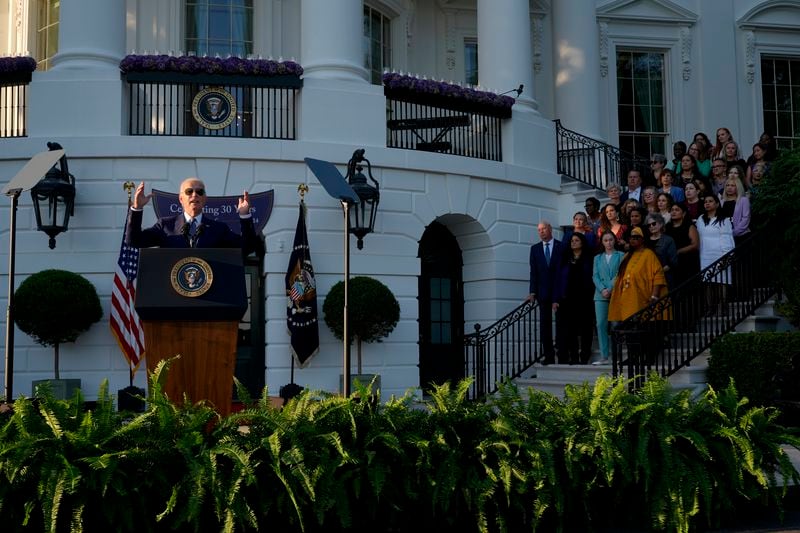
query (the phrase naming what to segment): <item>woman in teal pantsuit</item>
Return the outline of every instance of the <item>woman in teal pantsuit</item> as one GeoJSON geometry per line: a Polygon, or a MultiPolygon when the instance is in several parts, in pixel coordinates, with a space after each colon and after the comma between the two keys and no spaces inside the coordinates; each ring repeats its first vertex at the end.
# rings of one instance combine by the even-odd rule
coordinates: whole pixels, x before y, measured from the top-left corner
{"type": "Polygon", "coordinates": [[[594,303],[598,337],[601,359],[592,364],[596,365],[609,363],[610,346],[608,328],[608,311],[610,297],[621,262],[624,256],[622,252],[615,250],[616,238],[612,232],[606,230],[601,237],[603,251],[594,258],[592,278],[595,286],[594,303]]]}

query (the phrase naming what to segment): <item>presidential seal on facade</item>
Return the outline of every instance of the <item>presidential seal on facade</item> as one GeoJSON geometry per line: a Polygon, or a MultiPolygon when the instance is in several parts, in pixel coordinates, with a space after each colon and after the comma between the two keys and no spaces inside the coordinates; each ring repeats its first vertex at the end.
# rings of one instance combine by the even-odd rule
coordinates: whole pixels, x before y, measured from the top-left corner
{"type": "Polygon", "coordinates": [[[237,112],[236,102],[232,94],[226,90],[220,87],[209,87],[202,90],[196,94],[192,102],[192,113],[198,124],[207,129],[214,130],[222,129],[231,124],[235,117],[237,112]]]}
{"type": "Polygon", "coordinates": [[[213,272],[210,265],[205,261],[197,257],[186,257],[177,262],[171,270],[170,279],[173,289],[178,293],[187,297],[197,297],[202,295],[210,289],[213,281],[213,272]]]}

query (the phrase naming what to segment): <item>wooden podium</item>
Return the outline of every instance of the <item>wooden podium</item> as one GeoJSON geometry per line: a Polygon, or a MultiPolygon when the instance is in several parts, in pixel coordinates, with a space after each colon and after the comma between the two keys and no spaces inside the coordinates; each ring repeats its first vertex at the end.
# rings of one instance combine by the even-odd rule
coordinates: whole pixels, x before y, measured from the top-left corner
{"type": "Polygon", "coordinates": [[[161,360],[181,355],[170,365],[164,391],[173,402],[182,403],[185,394],[191,402],[207,399],[222,416],[229,414],[231,407],[239,322],[248,307],[241,250],[208,248],[182,249],[153,248],[140,250],[139,277],[135,306],[143,325],[145,337],[145,353],[148,374],[152,373],[161,360]]]}

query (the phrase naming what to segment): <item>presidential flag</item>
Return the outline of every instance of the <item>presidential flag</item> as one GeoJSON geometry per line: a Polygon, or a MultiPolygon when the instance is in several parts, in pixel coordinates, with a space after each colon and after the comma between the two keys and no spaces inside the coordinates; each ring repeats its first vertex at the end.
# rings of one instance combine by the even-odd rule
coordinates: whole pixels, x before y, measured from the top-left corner
{"type": "Polygon", "coordinates": [[[305,203],[300,201],[299,214],[295,236],[285,280],[287,300],[287,325],[291,340],[291,349],[298,363],[302,367],[306,365],[309,360],[319,349],[319,339],[316,285],[311,260],[305,221],[305,203]]]}
{"type": "Polygon", "coordinates": [[[138,272],[139,249],[127,246],[124,241],[124,233],[113,281],[111,305],[110,328],[131,368],[131,378],[142,361],[145,352],[144,341],[144,333],[138,315],[134,309],[135,293],[135,282],[138,272]]]}

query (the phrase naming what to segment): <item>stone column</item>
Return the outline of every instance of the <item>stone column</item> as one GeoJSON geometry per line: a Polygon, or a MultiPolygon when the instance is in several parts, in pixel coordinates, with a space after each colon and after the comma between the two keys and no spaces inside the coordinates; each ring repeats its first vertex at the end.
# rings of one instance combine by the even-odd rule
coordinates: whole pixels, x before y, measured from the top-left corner
{"type": "Polygon", "coordinates": [[[301,0],[301,64],[304,70],[304,85],[299,98],[300,110],[299,139],[303,141],[324,142],[336,142],[347,145],[347,149],[342,149],[340,155],[346,161],[352,155],[353,147],[385,146],[386,129],[385,102],[382,87],[368,82],[368,73],[363,64],[362,45],[363,23],[363,0],[301,0]]]}
{"type": "Polygon", "coordinates": [[[53,60],[53,67],[48,71],[34,73],[30,89],[29,115],[29,136],[34,137],[48,137],[56,140],[60,137],[101,137],[121,135],[123,130],[123,84],[119,72],[119,62],[124,57],[126,30],[125,0],[82,0],[61,2],[59,17],[59,49],[53,60]]]}
{"type": "Polygon", "coordinates": [[[556,118],[560,119],[564,127],[593,138],[600,139],[600,90],[599,33],[594,2],[587,3],[583,0],[559,0],[552,3],[553,13],[553,36],[555,79],[555,104],[556,118]]]}
{"type": "Polygon", "coordinates": [[[363,14],[363,0],[301,0],[301,63],[305,72],[305,78],[320,78],[367,82],[367,71],[363,64],[362,52],[363,14]]]}
{"type": "Polygon", "coordinates": [[[501,92],[517,88],[520,84],[524,84],[524,90],[514,107],[515,110],[537,113],[538,104],[535,99],[531,41],[531,18],[528,0],[478,0],[477,5],[478,51],[479,85],[501,92]]]}
{"type": "Polygon", "coordinates": [[[91,68],[95,69],[112,68],[118,72],[119,61],[124,57],[125,43],[125,0],[82,0],[61,2],[59,16],[59,35],[58,52],[53,59],[53,70],[91,68]]]}

